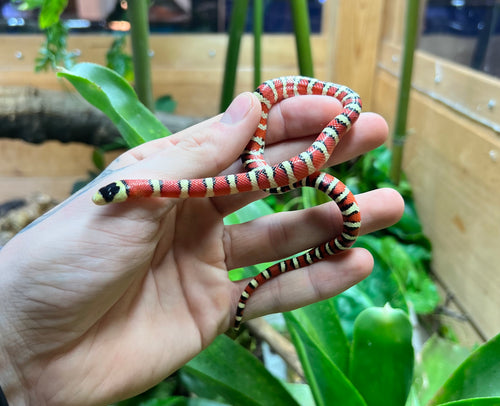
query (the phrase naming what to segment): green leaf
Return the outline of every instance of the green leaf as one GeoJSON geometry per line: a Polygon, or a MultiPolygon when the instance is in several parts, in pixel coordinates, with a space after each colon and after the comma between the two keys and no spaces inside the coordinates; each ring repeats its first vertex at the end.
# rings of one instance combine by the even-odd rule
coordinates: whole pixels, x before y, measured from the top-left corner
{"type": "Polygon", "coordinates": [[[222,335],[215,339],[211,345],[182,368],[182,379],[189,389],[202,397],[212,397],[215,392],[232,405],[247,406],[273,405],[278,406],[299,406],[279,380],[269,373],[260,361],[239,345],[234,342],[226,336],[222,335]],[[209,393],[199,393],[207,387],[209,388],[209,393]],[[202,385],[197,385],[195,381],[200,381],[202,385]]]}
{"type": "Polygon", "coordinates": [[[441,403],[477,397],[500,396],[500,333],[473,352],[454,372],[432,399],[428,405],[437,405],[441,403]]]}
{"type": "Polygon", "coordinates": [[[138,406],[188,406],[188,401],[185,397],[177,396],[167,398],[163,399],[150,399],[146,401],[139,403],[138,406]]]}
{"type": "Polygon", "coordinates": [[[134,147],[143,143],[170,135],[169,131],[163,125],[138,99],[132,87],[120,76],[115,72],[102,66],[90,63],[79,63],[69,70],[64,68],[58,75],[67,79],[87,101],[105,113],[117,127],[129,147],[134,147]]]}
{"type": "Polygon", "coordinates": [[[292,312],[285,314],[285,318],[292,341],[296,349],[317,406],[341,405],[346,406],[366,406],[366,404],[358,392],[340,369],[335,364],[323,349],[319,343],[311,338],[306,330],[292,312]]]}
{"type": "Polygon", "coordinates": [[[234,212],[224,218],[224,223],[228,225],[233,224],[238,224],[250,221],[266,215],[273,214],[274,210],[263,200],[259,200],[253,202],[234,212]]]}
{"type": "Polygon", "coordinates": [[[440,406],[500,406],[500,397],[489,397],[487,398],[475,398],[467,399],[440,404],[440,406]]]}
{"type": "Polygon", "coordinates": [[[93,149],[92,157],[92,161],[94,165],[97,169],[101,171],[105,169],[105,154],[104,150],[98,147],[97,147],[93,149]]]}
{"type": "Polygon", "coordinates": [[[133,82],[134,78],[134,72],[132,56],[125,52],[126,39],[126,35],[121,35],[116,37],[113,42],[106,54],[106,66],[116,72],[129,82],[133,82]]]}
{"type": "Polygon", "coordinates": [[[400,309],[394,309],[388,304],[383,307],[372,307],[364,310],[357,318],[355,323],[349,370],[349,376],[353,385],[358,389],[368,405],[373,406],[400,406],[405,404],[411,387],[414,359],[414,353],[412,345],[412,326],[406,313],[400,309]]]}
{"type": "Polygon", "coordinates": [[[44,0],[27,0],[23,1],[17,6],[19,10],[23,11],[32,10],[34,9],[41,8],[44,2],[44,0]]]}
{"type": "Polygon", "coordinates": [[[155,102],[155,110],[169,113],[173,113],[175,110],[177,106],[177,102],[175,101],[171,95],[166,95],[159,97],[155,102]]]}
{"type": "Polygon", "coordinates": [[[60,16],[66,7],[67,5],[67,0],[44,0],[41,10],[39,18],[39,25],[41,29],[45,29],[59,22],[60,16]]]}
{"type": "Polygon", "coordinates": [[[383,239],[369,236],[361,236],[357,241],[356,246],[365,248],[370,251],[374,258],[375,262],[374,268],[370,276],[358,284],[361,289],[372,299],[375,305],[381,307],[388,303],[395,308],[401,308],[407,312],[408,308],[398,279],[392,271],[391,267],[384,255],[384,247],[382,243],[383,239]]]}
{"type": "Polygon", "coordinates": [[[217,402],[212,400],[200,398],[189,398],[187,404],[189,406],[230,406],[229,404],[225,403],[217,402]]]}
{"type": "MultiPolygon", "coordinates": [[[[229,225],[234,224],[238,224],[250,221],[266,215],[273,214],[274,210],[263,200],[259,200],[249,204],[238,210],[230,214],[224,218],[224,224],[229,225]]],[[[228,275],[231,280],[235,281],[255,276],[273,264],[273,262],[268,262],[231,270],[228,275]]]]}
{"type": "Polygon", "coordinates": [[[370,297],[357,285],[354,286],[333,298],[338,315],[339,315],[341,324],[344,332],[349,341],[352,340],[354,322],[357,316],[362,310],[375,305],[371,297],[370,297]]]}
{"type": "Polygon", "coordinates": [[[421,404],[426,404],[449,377],[452,373],[467,357],[471,351],[448,340],[441,338],[434,334],[425,344],[419,356],[414,375],[413,389],[421,404]]]}
{"type": "Polygon", "coordinates": [[[283,382],[283,384],[298,403],[301,406],[316,406],[311,391],[310,386],[306,384],[283,382]]]}
{"type": "Polygon", "coordinates": [[[333,299],[329,299],[294,310],[291,313],[300,324],[303,329],[310,338],[343,373],[347,373],[349,358],[349,344],[341,325],[335,306],[333,299]]]}
{"type": "Polygon", "coordinates": [[[420,221],[416,212],[413,200],[407,199],[405,201],[405,206],[403,215],[399,222],[389,228],[388,231],[403,241],[416,243],[430,250],[431,249],[431,245],[430,241],[423,233],[420,221]]]}
{"type": "Polygon", "coordinates": [[[440,301],[440,297],[435,284],[430,278],[424,265],[418,258],[410,255],[416,251],[409,248],[411,246],[402,244],[390,235],[381,239],[381,249],[380,253],[398,280],[400,286],[407,300],[412,302],[416,312],[419,314],[428,314],[435,310],[440,301]]]}

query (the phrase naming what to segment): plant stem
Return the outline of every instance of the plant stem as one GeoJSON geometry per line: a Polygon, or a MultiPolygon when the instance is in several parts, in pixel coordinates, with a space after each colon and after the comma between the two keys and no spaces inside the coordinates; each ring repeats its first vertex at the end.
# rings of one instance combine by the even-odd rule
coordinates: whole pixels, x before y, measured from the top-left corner
{"type": "Polygon", "coordinates": [[[128,12],[131,25],[131,40],[135,82],[135,88],[139,99],[149,110],[154,111],[154,103],[152,91],[151,68],[149,50],[149,24],[148,20],[149,0],[128,0],[128,12]]]}
{"type": "Polygon", "coordinates": [[[413,65],[413,59],[418,33],[419,9],[419,0],[408,0],[407,4],[405,37],[404,44],[399,94],[397,105],[397,111],[393,136],[392,147],[392,158],[390,176],[391,180],[395,185],[399,184],[401,173],[402,159],[407,128],[407,119],[411,85],[411,81],[413,65]]]}
{"type": "Polygon", "coordinates": [[[254,0],[253,5],[253,21],[254,43],[254,88],[257,88],[261,83],[261,39],[263,28],[263,0],[254,0]]]}
{"type": "MultiPolygon", "coordinates": [[[[305,76],[314,77],[314,71],[310,41],[310,31],[309,16],[307,0],[291,0],[291,9],[293,20],[299,70],[300,74],[305,76]]],[[[301,189],[302,200],[304,208],[312,207],[318,204],[321,198],[320,192],[314,189],[306,188],[301,189]]]]}
{"type": "Polygon", "coordinates": [[[309,16],[307,0],[291,0],[291,9],[292,13],[296,44],[299,68],[300,74],[303,75],[312,77],[314,76],[314,72],[311,47],[310,42],[310,33],[309,16]]]}
{"type": "Polygon", "coordinates": [[[236,79],[236,75],[241,38],[244,31],[248,5],[248,0],[238,0],[233,2],[233,8],[230,22],[229,33],[229,40],[227,50],[224,74],[221,100],[220,107],[220,111],[225,111],[231,102],[234,96],[235,85],[236,79]]]}

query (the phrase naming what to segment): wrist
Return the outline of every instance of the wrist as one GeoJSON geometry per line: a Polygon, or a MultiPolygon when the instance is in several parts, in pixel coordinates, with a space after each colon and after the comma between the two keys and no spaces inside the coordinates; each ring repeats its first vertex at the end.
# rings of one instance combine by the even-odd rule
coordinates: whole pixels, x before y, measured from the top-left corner
{"type": "MultiPolygon", "coordinates": [[[[22,362],[26,357],[26,351],[19,352],[15,349],[22,347],[18,344],[22,341],[15,332],[14,327],[8,318],[11,308],[10,304],[12,303],[7,293],[0,298],[0,327],[1,334],[0,337],[0,386],[9,406],[25,405],[29,404],[26,394],[29,393],[25,390],[24,379],[16,362],[22,362]]],[[[0,279],[0,290],[3,292],[10,292],[11,290],[7,276],[8,274],[4,267],[0,272],[2,276],[0,279]]]]}
{"type": "MultiPolygon", "coordinates": [[[[10,360],[4,353],[0,352],[0,386],[9,406],[25,405],[29,404],[28,401],[22,380],[16,370],[16,368],[10,360]]],[[[0,406],[4,404],[0,402],[0,406]]]]}

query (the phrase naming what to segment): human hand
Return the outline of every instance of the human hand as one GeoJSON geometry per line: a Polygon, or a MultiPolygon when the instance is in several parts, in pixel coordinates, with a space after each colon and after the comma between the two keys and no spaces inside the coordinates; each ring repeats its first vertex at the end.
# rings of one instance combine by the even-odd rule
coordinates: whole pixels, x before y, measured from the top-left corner
{"type": "MultiPolygon", "coordinates": [[[[253,95],[246,93],[237,97],[223,117],[216,117],[175,135],[142,145],[123,154],[91,185],[67,200],[22,232],[0,251],[0,332],[0,382],[11,404],[101,405],[132,396],[157,383],[191,359],[231,325],[239,297],[247,281],[231,282],[226,273],[230,269],[283,258],[330,239],[342,229],[342,218],[334,203],[296,212],[275,214],[242,225],[224,226],[223,217],[248,203],[264,196],[263,191],[216,198],[164,199],[151,198],[102,207],[91,204],[91,198],[96,188],[118,179],[135,178],[197,178],[244,171],[238,158],[255,129],[260,117],[260,104],[253,95]]],[[[281,276],[258,289],[245,308],[245,319],[295,308],[336,295],[366,277],[372,269],[372,258],[366,250],[355,248],[346,252],[281,276]]],[[[302,96],[285,100],[271,109],[265,153],[270,163],[286,160],[307,148],[324,125],[342,109],[332,97],[302,96]]],[[[364,113],[336,149],[328,164],[333,165],[362,154],[382,143],[387,135],[387,125],[378,115],[364,113]]],[[[382,189],[357,196],[363,219],[362,234],[392,225],[402,215],[403,201],[394,190],[382,189]]]]}

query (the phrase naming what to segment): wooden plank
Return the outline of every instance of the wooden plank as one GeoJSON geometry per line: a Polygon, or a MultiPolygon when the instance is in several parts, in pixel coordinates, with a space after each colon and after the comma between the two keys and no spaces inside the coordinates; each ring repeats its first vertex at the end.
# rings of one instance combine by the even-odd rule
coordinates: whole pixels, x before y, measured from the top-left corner
{"type": "MultiPolygon", "coordinates": [[[[465,114],[475,120],[489,126],[499,133],[500,129],[500,80],[494,77],[422,51],[417,51],[415,55],[415,63],[412,81],[412,86],[421,92],[441,101],[461,114],[465,114]]],[[[399,75],[401,59],[400,61],[401,48],[392,44],[384,42],[381,47],[380,62],[380,67],[386,70],[395,76],[399,75]]]]}
{"type": "MultiPolygon", "coordinates": [[[[55,141],[49,141],[42,144],[31,144],[20,140],[6,139],[0,139],[0,202],[15,198],[26,197],[36,192],[43,192],[48,194],[52,197],[61,200],[69,196],[74,183],[78,180],[88,179],[88,171],[96,171],[92,161],[92,154],[93,148],[84,144],[72,143],[65,144],[55,141]]],[[[110,163],[120,152],[106,153],[106,164],[110,163]]]]}
{"type": "Polygon", "coordinates": [[[10,200],[19,199],[24,199],[37,193],[43,193],[60,202],[70,196],[74,183],[83,180],[87,176],[83,176],[33,177],[8,177],[0,176],[0,204],[10,200]]]}
{"type": "MultiPolygon", "coordinates": [[[[183,34],[181,35],[152,35],[150,45],[153,51],[152,64],[155,98],[168,93],[178,100],[177,114],[207,117],[217,113],[227,41],[227,35],[209,34],[199,35],[183,34]]],[[[36,74],[33,71],[35,57],[42,37],[36,35],[20,36],[1,36],[2,48],[0,63],[0,85],[22,86],[27,85],[48,89],[72,89],[68,83],[57,79],[53,72],[36,74]],[[15,57],[20,51],[22,58],[15,57]]],[[[296,50],[293,35],[265,35],[263,39],[263,80],[278,76],[298,73],[296,50]]],[[[70,37],[69,49],[79,49],[81,53],[80,61],[88,61],[103,64],[106,52],[112,40],[111,35],[75,35],[70,37]]],[[[242,41],[237,87],[237,91],[253,90],[252,73],[253,65],[251,36],[245,35],[242,41]]],[[[316,74],[319,78],[325,78],[326,74],[325,68],[327,56],[324,51],[327,39],[323,36],[313,35],[311,41],[315,58],[316,74]]]]}
{"type": "MultiPolygon", "coordinates": [[[[27,177],[36,176],[77,176],[86,175],[89,170],[95,170],[92,160],[93,147],[77,143],[70,143],[64,144],[57,141],[50,141],[40,144],[33,144],[14,139],[0,139],[0,176],[12,177],[15,176],[27,177]]],[[[106,153],[106,160],[109,164],[120,152],[106,153]]]]}
{"type": "MultiPolygon", "coordinates": [[[[498,311],[500,304],[500,251],[497,246],[500,239],[500,187],[500,141],[496,133],[458,114],[448,107],[417,91],[412,91],[409,118],[410,133],[405,148],[404,167],[413,188],[416,204],[426,233],[434,245],[433,269],[448,287],[479,327],[484,336],[491,337],[500,331],[500,315],[498,311]]],[[[375,110],[392,119],[397,89],[397,79],[385,71],[380,69],[375,80],[377,84],[375,110]]]]}
{"type": "Polygon", "coordinates": [[[361,95],[365,110],[370,110],[372,97],[373,79],[377,61],[378,46],[382,28],[382,14],[384,6],[384,0],[346,0],[340,2],[336,11],[336,29],[333,33],[334,38],[329,39],[335,41],[335,61],[332,68],[332,76],[334,81],[351,87],[361,95]]]}
{"type": "Polygon", "coordinates": [[[404,34],[404,21],[406,6],[406,0],[385,0],[382,21],[383,19],[383,25],[381,38],[385,41],[400,45],[402,42],[404,34]]]}

